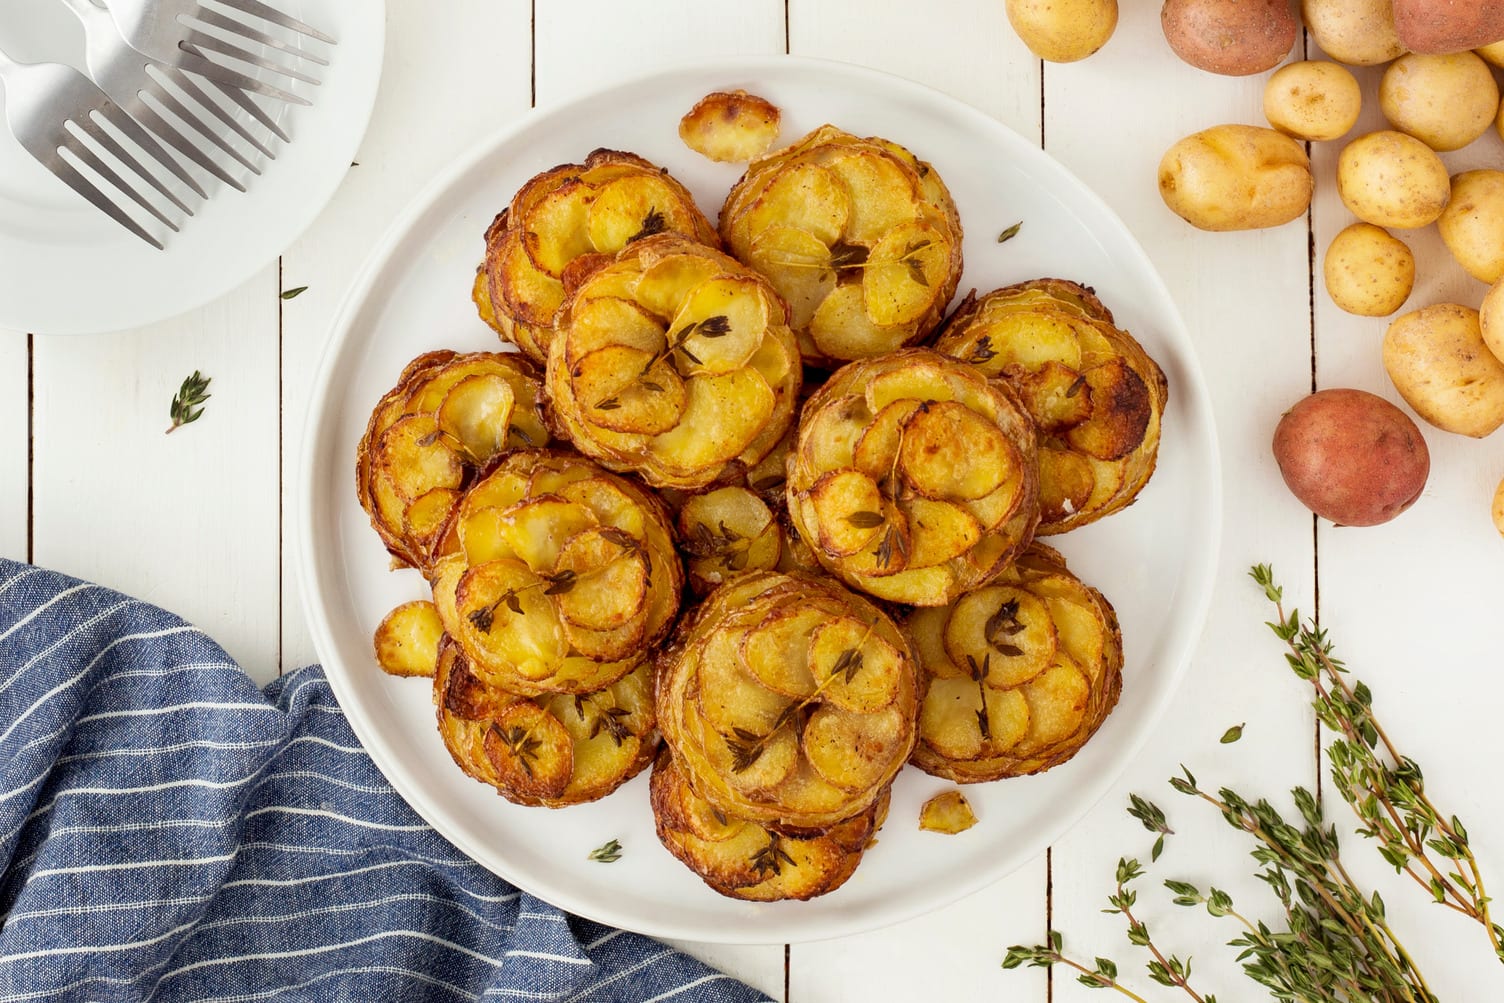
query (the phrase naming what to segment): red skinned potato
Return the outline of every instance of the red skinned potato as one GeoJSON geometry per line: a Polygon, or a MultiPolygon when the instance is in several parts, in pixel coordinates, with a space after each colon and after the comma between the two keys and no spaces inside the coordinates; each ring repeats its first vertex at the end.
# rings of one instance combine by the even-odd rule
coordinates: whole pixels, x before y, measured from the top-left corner
{"type": "Polygon", "coordinates": [[[1240,76],[1264,72],[1279,64],[1290,52],[1298,32],[1298,24],[1287,0],[1166,0],[1161,11],[1162,29],[1171,47],[1182,60],[1202,70],[1225,75],[1240,76]]]}
{"type": "Polygon", "coordinates": [[[1273,436],[1273,452],[1287,486],[1295,497],[1319,516],[1343,526],[1372,526],[1391,520],[1416,502],[1426,483],[1430,467],[1429,452],[1417,425],[1397,407],[1381,397],[1356,389],[1333,389],[1317,392],[1297,403],[1281,419],[1273,436]]]}
{"type": "Polygon", "coordinates": [[[1448,54],[1479,48],[1504,39],[1504,0],[1393,0],[1395,23],[1401,42],[1411,51],[1428,54],[1448,54]]]}

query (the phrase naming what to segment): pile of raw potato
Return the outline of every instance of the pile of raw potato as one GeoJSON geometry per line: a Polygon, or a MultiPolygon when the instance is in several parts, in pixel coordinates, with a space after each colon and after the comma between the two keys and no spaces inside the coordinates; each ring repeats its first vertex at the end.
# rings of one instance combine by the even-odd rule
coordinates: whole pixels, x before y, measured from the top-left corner
{"type": "MultiPolygon", "coordinates": [[[[1280,226],[1306,214],[1315,185],[1305,143],[1339,140],[1358,122],[1361,86],[1344,66],[1386,66],[1378,99],[1391,128],[1350,139],[1339,156],[1336,181],[1342,202],[1359,220],[1339,233],[1325,251],[1323,271],[1327,293],[1339,308],[1360,316],[1387,317],[1397,312],[1411,295],[1417,266],[1408,246],[1390,232],[1436,225],[1451,255],[1471,276],[1491,286],[1478,311],[1452,302],[1430,305],[1392,320],[1383,343],[1383,365],[1402,398],[1422,419],[1445,431],[1481,438],[1504,426],[1504,170],[1470,170],[1451,177],[1437,153],[1461,149],[1504,123],[1494,67],[1504,68],[1504,5],[1474,0],[1297,0],[1256,0],[1166,0],[1160,14],[1165,37],[1181,59],[1207,72],[1241,76],[1269,71],[1288,59],[1303,23],[1311,38],[1333,61],[1292,61],[1269,76],[1263,101],[1270,128],[1241,124],[1219,125],[1183,139],[1166,152],[1159,169],[1160,195],[1173,211],[1200,229],[1222,231],[1280,226]]],[[[1429,473],[1429,453],[1414,421],[1382,398],[1354,389],[1331,389],[1314,394],[1289,409],[1274,432],[1273,451],[1291,492],[1317,514],[1343,525],[1374,525],[1395,518],[1419,497],[1429,473]]],[[[1063,63],[1087,57],[1105,45],[1117,25],[1118,0],[1007,0],[1007,16],[1020,37],[1040,58],[1063,63]]],[[[1491,502],[1494,524],[1504,534],[1504,487],[1501,481],[1491,502]]]]}

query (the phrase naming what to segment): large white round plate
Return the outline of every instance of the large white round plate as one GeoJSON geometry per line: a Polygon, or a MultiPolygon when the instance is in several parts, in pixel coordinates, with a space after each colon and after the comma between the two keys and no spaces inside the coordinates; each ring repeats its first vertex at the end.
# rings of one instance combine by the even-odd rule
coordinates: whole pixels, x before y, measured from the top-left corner
{"type": "Polygon", "coordinates": [[[663,73],[532,115],[486,142],[439,180],[397,221],[350,292],[317,379],[299,488],[300,573],[315,641],[341,705],[376,763],[416,810],[467,854],[519,886],[574,913],[653,935],[703,941],[762,943],[828,938],[888,924],[945,904],[995,880],[1041,853],[1104,794],[1155,726],[1186,667],[1211,595],[1221,510],[1218,461],[1209,402],[1188,335],[1161,279],[1124,225],[1098,198],[1040,150],[984,114],[922,86],[846,65],[782,57],[739,60],[663,73]],[[918,832],[916,818],[923,800],[949,785],[908,767],[899,777],[882,837],[845,887],[805,903],[749,904],[718,896],[666,852],[655,837],[644,774],[601,802],[557,811],[514,806],[457,770],[440,742],[426,682],[385,677],[372,662],[371,634],[387,609],[426,592],[416,571],[393,572],[351,489],[355,449],[372,406],[411,357],[433,348],[495,349],[496,339],[475,315],[467,296],[487,223],[532,174],[604,147],[634,151],[670,168],[713,216],[740,169],[706,162],[681,145],[676,130],[680,115],[709,90],[742,87],[783,108],[785,141],[829,120],[860,135],[880,135],[905,144],[937,167],[953,192],[967,231],[964,291],[1049,275],[1088,282],[1165,369],[1172,390],[1157,473],[1136,506],[1063,538],[1053,538],[1083,578],[1101,588],[1118,609],[1127,651],[1123,698],[1098,735],[1074,760],[1044,775],[968,788],[981,824],[954,838],[918,832]],[[625,854],[609,867],[586,860],[589,850],[616,837],[625,854]],[[1021,219],[1022,233],[1000,246],[997,233],[1021,219]]]}
{"type": "MultiPolygon", "coordinates": [[[[5,294],[0,297],[0,327],[43,334],[66,334],[121,330],[175,316],[224,295],[274,260],[320,214],[351,166],[375,101],[384,51],[385,9],[384,0],[276,0],[279,8],[327,32],[338,45],[309,42],[307,48],[325,53],[330,65],[315,70],[322,84],[314,86],[260,73],[263,78],[312,101],[310,106],[292,106],[257,97],[293,140],[272,142],[275,161],[252,157],[262,172],[257,178],[240,166],[229,172],[247,184],[244,194],[221,184],[197,167],[191,168],[211,197],[205,202],[188,196],[195,215],[182,222],[178,234],[160,230],[167,250],[156,250],[109,219],[34,161],[0,123],[0,274],[5,275],[5,294]]],[[[81,33],[60,3],[25,0],[26,14],[7,24],[0,40],[16,59],[69,62],[81,66],[81,33]]],[[[250,123],[251,132],[267,137],[260,124],[250,123]]]]}

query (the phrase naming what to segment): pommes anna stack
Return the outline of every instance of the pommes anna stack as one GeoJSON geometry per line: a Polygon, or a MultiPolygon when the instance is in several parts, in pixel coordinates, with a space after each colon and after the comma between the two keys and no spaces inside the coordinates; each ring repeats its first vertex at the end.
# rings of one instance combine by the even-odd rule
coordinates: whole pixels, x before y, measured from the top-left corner
{"type": "MultiPolygon", "coordinates": [[[[377,629],[376,661],[395,675],[430,675],[441,740],[460,769],[519,805],[559,808],[602,798],[652,765],[646,793],[662,845],[719,894],[750,900],[806,899],[835,890],[852,875],[888,813],[890,787],[905,765],[964,784],[1041,772],[1071,759],[1110,714],[1122,687],[1123,649],[1114,608],[1035,538],[1094,522],[1131,503],[1153,474],[1168,388],[1161,370],[1087,286],[1046,278],[968,297],[946,318],[963,270],[961,217],[938,170],[898,144],[826,126],[752,161],[725,198],[717,230],[669,172],[634,154],[601,150],[528,180],[487,231],[472,294],[481,318],[521,353],[432,351],[412,361],[376,405],[357,451],[357,494],[396,567],[411,565],[426,577],[432,599],[402,604],[377,629]]],[[[756,122],[700,114],[686,133],[707,150],[765,149],[778,111],[750,94],[703,106],[758,109],[756,122]]]]}

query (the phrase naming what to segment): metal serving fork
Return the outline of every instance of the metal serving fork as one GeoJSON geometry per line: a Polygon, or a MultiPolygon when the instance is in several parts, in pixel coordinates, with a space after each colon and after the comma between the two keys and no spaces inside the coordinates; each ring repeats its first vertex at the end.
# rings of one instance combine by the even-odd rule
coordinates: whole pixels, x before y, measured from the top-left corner
{"type": "MultiPolygon", "coordinates": [[[[246,190],[244,186],[157,112],[143,97],[148,94],[168,110],[254,174],[261,171],[219,134],[217,130],[188,109],[166,88],[146,71],[152,61],[126,43],[109,14],[88,0],[62,0],[63,4],[81,21],[86,39],[85,61],[91,78],[117,106],[184,156],[223,182],[241,191],[246,190]]],[[[193,100],[216,109],[216,105],[184,77],[193,100]]],[[[202,197],[206,194],[188,174],[174,172],[202,197]]],[[[242,130],[237,130],[270,159],[275,155],[242,130]]]]}
{"type": "MultiPolygon", "coordinates": [[[[309,104],[305,99],[210,60],[204,53],[213,52],[317,86],[320,80],[291,66],[261,56],[195,26],[195,22],[312,63],[328,65],[324,59],[208,7],[196,0],[108,0],[107,8],[121,34],[132,47],[158,61],[192,71],[218,83],[297,104],[309,104]]],[[[226,7],[332,45],[336,41],[315,28],[257,0],[215,0],[226,7]]]]}
{"type": "Polygon", "coordinates": [[[0,51],[0,83],[4,84],[6,117],[13,134],[25,149],[49,171],[129,231],[160,250],[164,245],[63,156],[64,149],[168,228],[177,232],[178,225],[98,156],[89,139],[116,159],[188,216],[193,211],[115,139],[99,120],[107,121],[163,166],[181,172],[181,168],[154,139],[79,71],[58,63],[19,63],[0,51]]]}

